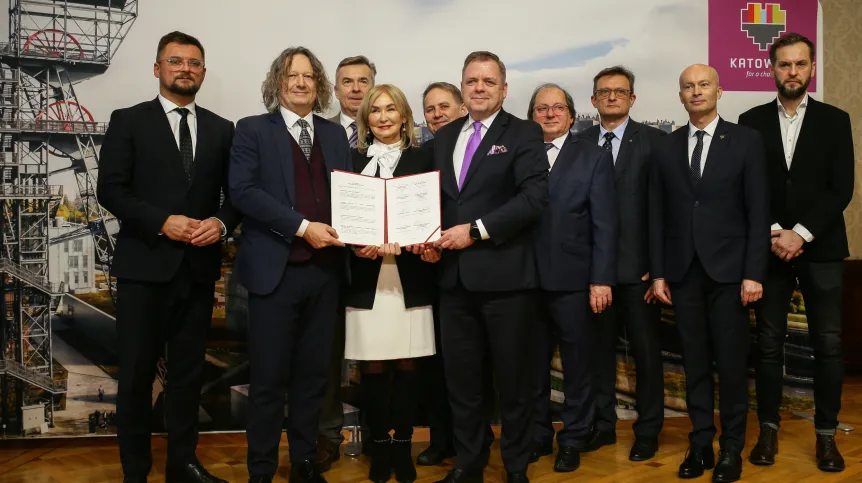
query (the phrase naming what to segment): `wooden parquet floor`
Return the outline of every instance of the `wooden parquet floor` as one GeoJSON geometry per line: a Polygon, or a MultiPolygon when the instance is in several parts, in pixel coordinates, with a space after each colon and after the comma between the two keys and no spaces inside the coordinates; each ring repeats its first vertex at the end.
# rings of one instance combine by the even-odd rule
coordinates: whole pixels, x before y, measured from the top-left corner
{"type": "MultiPolygon", "coordinates": [[[[123,481],[116,441],[112,436],[73,439],[0,441],[0,483],[94,483],[123,481]]],[[[808,483],[813,482],[862,482],[862,378],[852,378],[845,384],[841,421],[858,429],[850,433],[839,433],[837,437],[838,446],[846,460],[847,468],[843,473],[828,474],[818,471],[815,464],[813,423],[784,413],[780,437],[780,452],[774,467],[756,467],[745,461],[742,482],[808,483]]],[[[666,419],[657,456],[649,462],[633,463],[626,458],[633,439],[630,421],[620,421],[617,428],[618,444],[583,456],[580,469],[573,473],[553,473],[553,456],[546,456],[529,468],[528,476],[533,483],[582,482],[654,482],[679,481],[676,475],[678,466],[685,456],[690,425],[687,418],[666,419]]],[[[231,482],[246,482],[248,477],[245,464],[246,444],[245,434],[206,434],[201,436],[198,451],[199,460],[214,474],[231,482]]],[[[325,476],[330,483],[367,481],[368,462],[365,457],[351,458],[343,456],[325,476]]],[[[149,482],[164,482],[165,437],[155,436],[153,440],[154,464],[149,482]]],[[[485,481],[491,483],[506,482],[497,440],[488,468],[485,472],[485,481]]],[[[419,483],[430,483],[443,477],[451,468],[451,460],[437,467],[419,467],[419,483]]],[[[281,467],[275,481],[287,482],[289,460],[284,437],[281,448],[281,467]]],[[[747,456],[757,437],[756,415],[749,414],[747,444],[743,456],[747,456]]],[[[428,430],[418,429],[414,437],[414,456],[428,446],[428,430]]],[[[694,481],[710,481],[711,472],[707,472],[702,478],[694,481]]]]}

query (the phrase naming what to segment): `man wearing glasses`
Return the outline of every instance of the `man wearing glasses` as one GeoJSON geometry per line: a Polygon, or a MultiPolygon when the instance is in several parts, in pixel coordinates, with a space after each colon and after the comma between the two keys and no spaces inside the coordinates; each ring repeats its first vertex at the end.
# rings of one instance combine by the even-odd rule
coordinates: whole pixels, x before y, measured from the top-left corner
{"type": "Polygon", "coordinates": [[[596,406],[593,436],[584,451],[591,451],[616,442],[616,345],[618,332],[622,329],[634,356],[636,368],[636,403],[638,419],[633,426],[635,441],[628,458],[634,462],[653,458],[658,448],[658,437],[663,424],[664,385],[659,335],[660,307],[651,303],[648,248],[647,213],[649,158],[653,147],[664,132],[637,122],[628,117],[636,98],[634,91],[635,75],[621,65],[603,69],[595,76],[592,101],[600,116],[600,123],[579,134],[582,138],[612,153],[615,176],[616,197],[620,227],[617,252],[616,285],[613,289],[614,305],[607,310],[595,316],[598,335],[595,351],[595,396],[596,406]]]}
{"type": "Polygon", "coordinates": [[[163,36],[158,45],[154,74],[159,80],[159,94],[156,99],[113,112],[102,148],[97,190],[99,202],[122,222],[110,274],[118,279],[117,326],[119,348],[118,439],[125,483],[145,483],[152,464],[151,452],[152,387],[159,355],[167,343],[166,359],[169,382],[166,388],[165,419],[168,436],[166,482],[223,483],[205,470],[196,458],[198,410],[205,362],[205,345],[213,308],[214,283],[220,278],[221,241],[237,226],[241,218],[228,197],[227,179],[234,124],[195,104],[195,97],[205,77],[204,50],[198,39],[177,31],[163,36]]]}
{"type": "Polygon", "coordinates": [[[596,335],[589,311],[600,314],[611,305],[612,289],[616,276],[617,211],[615,206],[613,165],[610,153],[588,141],[575,137],[569,132],[576,114],[571,95],[555,84],[543,84],[535,90],[529,105],[528,117],[542,126],[549,166],[549,201],[538,226],[536,253],[540,289],[539,318],[532,328],[534,350],[532,388],[534,414],[532,463],[553,452],[554,429],[550,417],[550,364],[555,343],[558,342],[563,366],[565,402],[562,411],[563,428],[556,435],[559,449],[554,466],[556,472],[572,472],[580,466],[580,453],[589,441],[594,408],[592,384],[592,349],[596,335]]]}

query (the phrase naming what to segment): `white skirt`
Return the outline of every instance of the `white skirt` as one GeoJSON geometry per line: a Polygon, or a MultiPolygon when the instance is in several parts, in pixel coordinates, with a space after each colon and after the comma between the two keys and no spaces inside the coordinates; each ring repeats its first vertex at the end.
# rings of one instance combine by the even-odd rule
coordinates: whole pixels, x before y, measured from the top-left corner
{"type": "Polygon", "coordinates": [[[373,308],[369,310],[350,307],[346,307],[346,318],[345,359],[370,361],[377,360],[390,360],[423,357],[435,354],[435,342],[432,306],[426,306],[406,309],[401,281],[394,256],[385,256],[382,262],[377,284],[373,308]]]}

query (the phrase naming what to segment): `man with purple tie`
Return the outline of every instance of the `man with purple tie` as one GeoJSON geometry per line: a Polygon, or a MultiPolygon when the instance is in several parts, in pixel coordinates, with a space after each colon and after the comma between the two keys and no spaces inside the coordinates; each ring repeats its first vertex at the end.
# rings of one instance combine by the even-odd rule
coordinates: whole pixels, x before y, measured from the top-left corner
{"type": "Polygon", "coordinates": [[[464,61],[461,87],[468,115],[439,129],[435,138],[434,163],[441,172],[442,236],[436,245],[445,248],[440,265],[440,309],[443,355],[454,429],[455,448],[457,455],[455,467],[442,482],[449,483],[483,482],[482,456],[485,414],[482,384],[482,366],[486,351],[490,354],[499,394],[502,425],[501,451],[509,482],[527,483],[526,471],[531,451],[530,425],[529,344],[534,292],[538,284],[533,244],[533,228],[548,201],[548,160],[543,147],[541,127],[536,122],[520,120],[501,109],[507,90],[505,66],[495,54],[488,52],[473,52],[464,61]]]}

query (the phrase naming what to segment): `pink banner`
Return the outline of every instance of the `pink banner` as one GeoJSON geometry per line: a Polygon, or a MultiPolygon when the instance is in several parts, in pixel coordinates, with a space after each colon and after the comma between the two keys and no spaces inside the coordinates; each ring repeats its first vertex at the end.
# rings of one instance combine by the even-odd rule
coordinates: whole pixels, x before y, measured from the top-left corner
{"type": "MultiPolygon", "coordinates": [[[[818,0],[775,0],[768,2],[741,0],[709,0],[708,16],[709,30],[709,63],[718,70],[723,91],[774,91],[776,87],[772,78],[768,47],[784,33],[794,32],[804,35],[816,44],[818,0]]],[[[816,76],[809,87],[809,92],[816,92],[816,76]]]]}

